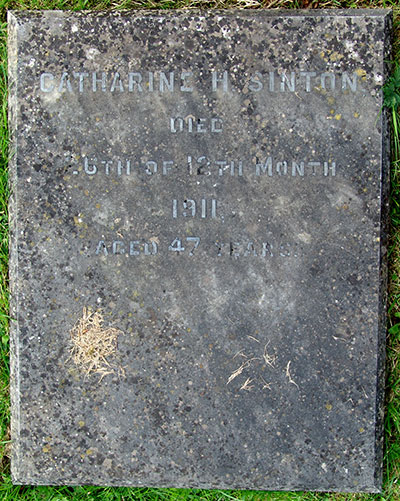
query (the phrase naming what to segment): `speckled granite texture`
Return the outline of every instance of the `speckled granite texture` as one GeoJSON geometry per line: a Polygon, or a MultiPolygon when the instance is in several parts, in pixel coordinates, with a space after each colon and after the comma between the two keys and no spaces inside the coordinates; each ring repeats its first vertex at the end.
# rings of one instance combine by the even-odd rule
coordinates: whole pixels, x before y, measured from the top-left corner
{"type": "Polygon", "coordinates": [[[12,397],[12,472],[14,483],[129,485],[377,492],[381,486],[388,168],[387,125],[381,111],[385,60],[390,59],[391,12],[385,10],[272,12],[256,11],[86,13],[58,12],[9,12],[11,171],[12,397]],[[71,357],[71,329],[82,316],[83,307],[101,310],[105,327],[120,328],[116,353],[108,358],[111,375],[85,374],[71,357]]]}

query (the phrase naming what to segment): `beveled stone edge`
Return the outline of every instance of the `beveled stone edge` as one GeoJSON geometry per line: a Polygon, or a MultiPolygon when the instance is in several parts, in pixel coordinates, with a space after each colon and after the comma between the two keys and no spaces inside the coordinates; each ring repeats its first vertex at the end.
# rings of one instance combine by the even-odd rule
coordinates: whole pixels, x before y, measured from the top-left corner
{"type": "Polygon", "coordinates": [[[9,10],[8,13],[19,19],[30,19],[34,15],[38,17],[57,14],[61,17],[130,17],[134,18],[145,17],[162,17],[169,18],[184,14],[189,16],[196,15],[211,17],[217,16],[233,17],[278,17],[286,18],[295,17],[383,17],[394,14],[392,8],[381,8],[375,9],[371,8],[351,9],[271,9],[264,8],[258,9],[238,9],[234,8],[228,9],[186,9],[185,8],[164,10],[160,9],[140,9],[111,11],[107,10],[100,11],[96,10],[84,10],[80,11],[35,9],[27,10],[9,10]]]}
{"type": "Polygon", "coordinates": [[[18,194],[17,185],[17,141],[18,101],[17,96],[18,48],[18,29],[16,16],[10,10],[7,14],[8,34],[8,114],[9,136],[9,187],[10,193],[9,204],[9,279],[10,297],[9,301],[10,309],[10,389],[11,411],[11,475],[13,481],[18,479],[19,475],[20,453],[19,447],[20,425],[20,401],[19,368],[20,361],[19,352],[18,301],[18,205],[17,198],[18,194]]]}
{"type": "MultiPolygon", "coordinates": [[[[382,112],[380,118],[380,123],[382,132],[381,161],[381,203],[380,226],[380,253],[379,257],[380,269],[380,283],[378,313],[379,312],[377,359],[377,374],[376,425],[375,455],[376,459],[375,481],[377,492],[382,493],[383,465],[384,438],[385,400],[386,362],[387,311],[388,293],[388,249],[390,222],[389,216],[390,178],[391,159],[389,113],[383,107],[383,97],[381,93],[382,112]]],[[[384,28],[383,81],[385,82],[389,76],[391,70],[389,62],[392,58],[392,36],[393,16],[389,15],[384,18],[384,28]]]]}

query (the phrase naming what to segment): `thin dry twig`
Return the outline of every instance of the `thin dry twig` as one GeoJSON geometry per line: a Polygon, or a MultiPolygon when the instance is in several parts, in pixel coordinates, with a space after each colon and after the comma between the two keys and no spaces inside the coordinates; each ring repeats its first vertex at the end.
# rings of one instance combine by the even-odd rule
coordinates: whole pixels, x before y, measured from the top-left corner
{"type": "Polygon", "coordinates": [[[245,353],[241,353],[245,350],[243,349],[241,350],[234,355],[233,358],[234,359],[238,356],[243,356],[241,357],[247,358],[247,355],[245,353]]]}
{"type": "Polygon", "coordinates": [[[294,384],[299,390],[299,387],[297,383],[293,380],[290,374],[290,367],[291,361],[289,361],[286,368],[286,375],[289,381],[289,383],[294,384]]]}
{"type": "Polygon", "coordinates": [[[254,388],[254,386],[249,384],[254,380],[249,377],[249,379],[248,377],[242,386],[241,386],[240,390],[245,390],[249,391],[254,388]]]}
{"type": "Polygon", "coordinates": [[[269,343],[267,343],[264,348],[263,357],[265,363],[271,367],[274,367],[274,365],[276,361],[277,358],[276,355],[272,355],[268,354],[267,349],[267,347],[269,343]]]}
{"type": "Polygon", "coordinates": [[[265,378],[261,377],[263,384],[264,382],[262,389],[266,389],[271,390],[271,384],[273,383],[268,383],[263,379],[265,378]]]}
{"type": "Polygon", "coordinates": [[[228,384],[234,379],[242,373],[244,369],[248,366],[248,362],[246,361],[237,369],[230,375],[226,384],[228,384]]]}
{"type": "Polygon", "coordinates": [[[80,368],[87,374],[96,373],[101,375],[100,382],[105,375],[114,373],[115,369],[109,363],[108,358],[115,354],[117,347],[117,336],[123,333],[118,329],[110,327],[106,328],[102,326],[104,319],[100,311],[92,312],[84,306],[82,317],[70,331],[71,341],[71,357],[76,365],[80,368]]]}

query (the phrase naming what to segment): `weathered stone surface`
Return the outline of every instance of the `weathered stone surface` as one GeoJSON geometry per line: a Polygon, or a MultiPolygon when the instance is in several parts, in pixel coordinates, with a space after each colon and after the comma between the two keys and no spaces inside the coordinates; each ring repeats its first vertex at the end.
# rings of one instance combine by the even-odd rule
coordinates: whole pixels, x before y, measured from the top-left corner
{"type": "Polygon", "coordinates": [[[381,484],[385,273],[387,198],[387,130],[380,111],[385,59],[389,57],[390,12],[383,10],[295,12],[156,12],[116,13],[10,12],[10,110],[13,145],[11,155],[11,217],[12,349],[13,476],[15,483],[140,485],[235,488],[377,491],[381,484]],[[71,330],[81,317],[83,308],[100,309],[106,326],[120,329],[116,353],[108,358],[111,374],[86,373],[71,358],[71,330]]]}

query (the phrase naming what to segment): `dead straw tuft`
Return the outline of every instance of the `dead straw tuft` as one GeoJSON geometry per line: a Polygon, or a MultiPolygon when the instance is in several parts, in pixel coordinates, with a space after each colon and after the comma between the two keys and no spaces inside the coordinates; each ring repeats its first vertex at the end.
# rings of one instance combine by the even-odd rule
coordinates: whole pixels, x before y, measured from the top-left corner
{"type": "Polygon", "coordinates": [[[114,373],[115,369],[110,364],[107,359],[116,353],[117,345],[117,336],[123,332],[115,328],[103,328],[103,316],[100,311],[93,312],[84,307],[82,317],[70,331],[72,345],[70,351],[73,362],[87,374],[94,373],[100,374],[102,379],[105,375],[114,373]]]}

